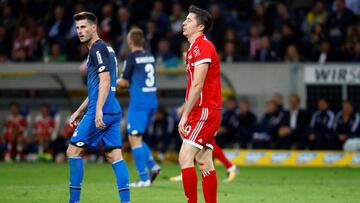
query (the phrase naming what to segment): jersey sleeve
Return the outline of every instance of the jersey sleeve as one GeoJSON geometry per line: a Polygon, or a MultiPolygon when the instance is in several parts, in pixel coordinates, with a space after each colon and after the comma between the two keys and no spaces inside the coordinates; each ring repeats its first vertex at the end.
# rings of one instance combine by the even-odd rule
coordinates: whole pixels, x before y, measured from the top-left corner
{"type": "Polygon", "coordinates": [[[104,72],[108,72],[109,70],[110,62],[109,58],[109,54],[106,46],[99,45],[95,45],[91,50],[91,51],[90,55],[93,63],[96,69],[98,74],[104,72]]]}
{"type": "Polygon", "coordinates": [[[194,67],[196,67],[198,65],[205,63],[210,63],[212,62],[211,55],[211,46],[209,46],[209,44],[202,42],[195,46],[193,50],[194,62],[194,67]]]}
{"type": "Polygon", "coordinates": [[[134,67],[133,58],[132,59],[131,55],[127,55],[123,64],[123,65],[122,71],[121,78],[129,80],[131,78],[134,67]]]}

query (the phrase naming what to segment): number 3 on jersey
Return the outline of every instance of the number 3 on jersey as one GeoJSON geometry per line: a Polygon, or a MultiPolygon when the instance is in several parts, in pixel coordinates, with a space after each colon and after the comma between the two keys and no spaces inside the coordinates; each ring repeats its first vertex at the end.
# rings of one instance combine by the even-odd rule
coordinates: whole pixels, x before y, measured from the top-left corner
{"type": "Polygon", "coordinates": [[[145,81],[145,83],[147,87],[151,87],[155,85],[155,78],[154,74],[155,74],[154,66],[151,64],[146,64],[144,68],[145,68],[145,72],[147,73],[147,77],[145,81]]]}

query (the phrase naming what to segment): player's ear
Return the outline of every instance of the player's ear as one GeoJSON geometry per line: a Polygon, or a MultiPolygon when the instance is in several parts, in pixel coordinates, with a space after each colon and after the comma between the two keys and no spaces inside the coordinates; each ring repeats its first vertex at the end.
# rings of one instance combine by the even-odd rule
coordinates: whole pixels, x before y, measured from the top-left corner
{"type": "Polygon", "coordinates": [[[204,32],[205,26],[202,24],[198,25],[199,32],[200,31],[204,32]]]}
{"type": "Polygon", "coordinates": [[[92,27],[91,25],[93,33],[97,32],[97,25],[96,24],[92,24],[92,27]]]}

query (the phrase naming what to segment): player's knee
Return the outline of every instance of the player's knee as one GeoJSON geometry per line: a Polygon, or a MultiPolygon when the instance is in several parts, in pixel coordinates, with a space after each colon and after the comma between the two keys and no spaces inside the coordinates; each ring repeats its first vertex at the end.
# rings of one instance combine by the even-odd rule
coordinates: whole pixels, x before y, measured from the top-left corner
{"type": "Polygon", "coordinates": [[[190,166],[194,165],[194,158],[191,157],[186,154],[182,153],[181,152],[180,150],[179,158],[178,159],[179,163],[182,168],[186,167],[190,167],[190,166]]]}
{"type": "Polygon", "coordinates": [[[129,135],[129,140],[131,147],[133,147],[138,146],[142,144],[142,136],[129,135]]]}
{"type": "Polygon", "coordinates": [[[212,169],[211,165],[212,166],[211,162],[212,160],[205,156],[196,156],[195,158],[196,162],[199,167],[199,169],[203,172],[211,170],[212,169]]]}
{"type": "Polygon", "coordinates": [[[66,153],[67,157],[81,156],[82,150],[83,149],[70,145],[69,146],[67,149],[66,153]]]}
{"type": "Polygon", "coordinates": [[[109,151],[105,152],[106,160],[107,158],[108,162],[112,163],[123,159],[122,154],[120,149],[112,149],[109,151]]]}
{"type": "Polygon", "coordinates": [[[114,162],[113,156],[110,152],[106,152],[105,154],[106,160],[110,163],[114,162]]]}

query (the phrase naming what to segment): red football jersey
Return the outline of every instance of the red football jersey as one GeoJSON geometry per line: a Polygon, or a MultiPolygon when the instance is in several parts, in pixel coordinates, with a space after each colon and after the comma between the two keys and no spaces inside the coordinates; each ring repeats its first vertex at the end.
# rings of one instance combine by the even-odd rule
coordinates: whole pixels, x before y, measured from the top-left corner
{"type": "Polygon", "coordinates": [[[50,117],[44,118],[41,115],[37,117],[34,123],[33,130],[33,134],[39,139],[50,138],[55,127],[55,121],[54,119],[50,117]]]}
{"type": "Polygon", "coordinates": [[[216,50],[212,42],[206,39],[205,35],[200,35],[190,47],[187,53],[186,58],[186,70],[188,75],[187,80],[186,101],[187,101],[190,89],[194,76],[194,70],[195,66],[205,63],[209,63],[208,71],[204,82],[204,86],[200,96],[198,100],[195,104],[195,106],[207,108],[218,109],[222,108],[221,92],[220,71],[220,64],[216,50]]]}
{"type": "Polygon", "coordinates": [[[21,115],[20,114],[16,116],[12,115],[9,115],[6,119],[4,124],[3,133],[2,133],[6,141],[10,142],[11,140],[15,138],[16,134],[24,135],[25,130],[27,126],[27,122],[25,118],[21,115]]]}

